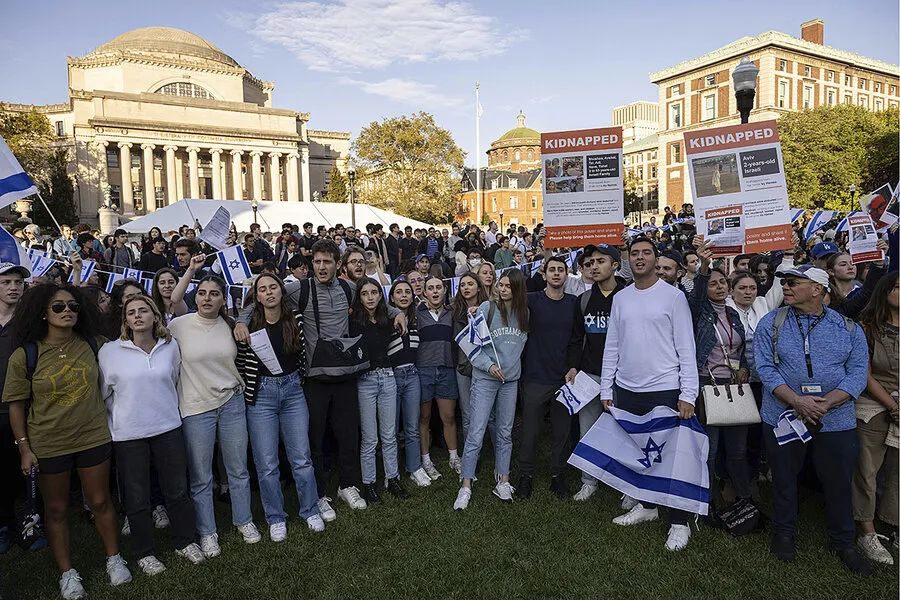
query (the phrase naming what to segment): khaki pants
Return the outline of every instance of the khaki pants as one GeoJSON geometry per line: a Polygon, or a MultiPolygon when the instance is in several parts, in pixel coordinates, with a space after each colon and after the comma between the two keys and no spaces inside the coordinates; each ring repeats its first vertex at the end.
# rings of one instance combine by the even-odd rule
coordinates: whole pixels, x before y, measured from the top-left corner
{"type": "Polygon", "coordinates": [[[876,415],[867,423],[857,419],[857,428],[859,440],[859,452],[857,468],[853,478],[852,498],[854,519],[858,521],[873,521],[876,516],[876,481],[880,470],[884,467],[884,482],[883,493],[877,506],[877,517],[888,524],[898,526],[898,489],[900,489],[900,478],[898,478],[898,449],[886,446],[884,442],[891,421],[889,412],[885,411],[876,415]]]}

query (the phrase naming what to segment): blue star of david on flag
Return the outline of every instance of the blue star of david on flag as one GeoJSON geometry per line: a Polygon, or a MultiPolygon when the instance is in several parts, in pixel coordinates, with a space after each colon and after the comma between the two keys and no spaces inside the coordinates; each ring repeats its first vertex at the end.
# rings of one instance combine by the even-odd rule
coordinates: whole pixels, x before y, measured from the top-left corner
{"type": "Polygon", "coordinates": [[[638,462],[646,468],[650,468],[653,463],[662,463],[662,449],[667,443],[663,441],[662,445],[658,445],[650,436],[647,442],[642,450],[644,454],[644,458],[638,459],[638,462]],[[655,458],[651,459],[650,455],[655,453],[655,458]]]}

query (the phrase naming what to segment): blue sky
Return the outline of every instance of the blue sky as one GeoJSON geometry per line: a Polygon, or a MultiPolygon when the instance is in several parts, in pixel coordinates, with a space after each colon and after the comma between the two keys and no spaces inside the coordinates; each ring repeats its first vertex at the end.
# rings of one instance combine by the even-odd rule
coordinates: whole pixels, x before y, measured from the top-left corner
{"type": "Polygon", "coordinates": [[[420,110],[433,112],[439,124],[449,129],[474,166],[474,81],[480,79],[484,112],[481,124],[482,149],[515,124],[515,115],[522,108],[531,127],[546,131],[609,125],[613,107],[640,99],[657,100],[656,90],[647,74],[714,49],[741,37],[773,29],[799,36],[800,23],[811,18],[824,19],[826,44],[898,64],[898,5],[897,0],[708,2],[573,0],[568,2],[403,0],[317,0],[275,2],[239,0],[115,0],[3,0],[3,33],[0,44],[0,102],[52,103],[66,100],[66,55],[81,56],[126,30],[144,26],[173,26],[191,31],[213,42],[259,78],[276,82],[273,106],[311,112],[311,128],[350,131],[354,134],[371,121],[420,110]]]}

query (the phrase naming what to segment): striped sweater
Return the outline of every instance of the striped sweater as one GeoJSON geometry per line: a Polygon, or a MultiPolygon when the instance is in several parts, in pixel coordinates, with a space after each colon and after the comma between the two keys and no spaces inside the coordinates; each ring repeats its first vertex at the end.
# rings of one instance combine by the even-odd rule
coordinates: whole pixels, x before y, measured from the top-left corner
{"type": "Polygon", "coordinates": [[[453,352],[453,326],[452,313],[447,306],[442,308],[437,321],[429,310],[426,303],[422,303],[417,306],[416,321],[418,329],[419,345],[416,361],[416,367],[455,367],[453,352]]]}
{"type": "Polygon", "coordinates": [[[392,367],[416,363],[419,345],[420,341],[418,331],[410,324],[409,332],[402,335],[396,331],[393,334],[389,343],[387,352],[389,361],[392,367]]]}
{"type": "MultiPolygon", "coordinates": [[[[245,402],[251,405],[255,403],[259,387],[260,360],[247,343],[238,343],[238,351],[235,363],[245,384],[244,394],[245,402]]],[[[300,339],[297,361],[299,373],[302,379],[306,372],[306,347],[303,332],[303,315],[295,309],[292,313],[298,326],[300,339]]]]}

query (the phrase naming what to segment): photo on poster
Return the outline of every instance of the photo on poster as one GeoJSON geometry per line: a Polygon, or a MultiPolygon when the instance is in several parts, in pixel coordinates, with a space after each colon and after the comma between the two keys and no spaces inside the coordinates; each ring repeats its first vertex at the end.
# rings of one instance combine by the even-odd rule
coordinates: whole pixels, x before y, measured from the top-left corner
{"type": "Polygon", "coordinates": [[[852,228],[852,241],[864,241],[867,236],[866,226],[856,226],[852,228]]]}
{"type": "Polygon", "coordinates": [[[551,179],[563,176],[563,169],[559,158],[553,158],[544,160],[545,168],[545,176],[548,181],[551,179]]]}
{"type": "Polygon", "coordinates": [[[583,156],[572,156],[568,157],[563,157],[562,162],[563,172],[565,176],[572,177],[582,177],[584,174],[584,165],[583,156]]]}
{"type": "Polygon", "coordinates": [[[740,181],[737,170],[737,158],[735,153],[725,154],[692,160],[692,166],[697,195],[703,197],[740,192],[740,181]]]}
{"type": "Polygon", "coordinates": [[[725,219],[721,218],[717,219],[713,219],[708,221],[707,235],[715,235],[720,234],[724,232],[725,225],[724,223],[725,219]]]}
{"type": "Polygon", "coordinates": [[[546,186],[546,191],[548,194],[559,193],[563,193],[580,192],[584,191],[583,177],[570,177],[565,176],[548,179],[546,186]]]}

